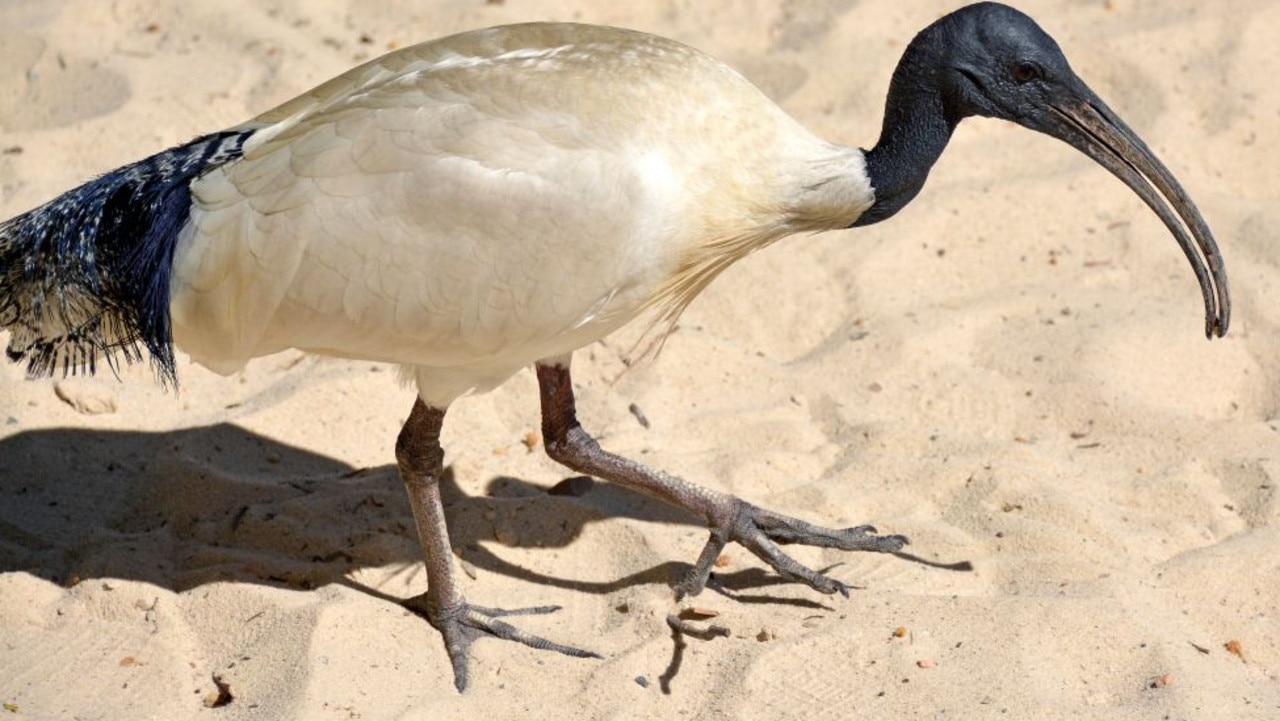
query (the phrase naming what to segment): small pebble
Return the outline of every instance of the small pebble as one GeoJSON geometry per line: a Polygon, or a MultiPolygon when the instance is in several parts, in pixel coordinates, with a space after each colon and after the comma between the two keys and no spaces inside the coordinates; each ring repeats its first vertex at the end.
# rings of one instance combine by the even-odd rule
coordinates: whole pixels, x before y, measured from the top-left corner
{"type": "Polygon", "coordinates": [[[646,676],[643,675],[635,677],[635,681],[640,687],[645,688],[649,688],[649,681],[646,676]]]}

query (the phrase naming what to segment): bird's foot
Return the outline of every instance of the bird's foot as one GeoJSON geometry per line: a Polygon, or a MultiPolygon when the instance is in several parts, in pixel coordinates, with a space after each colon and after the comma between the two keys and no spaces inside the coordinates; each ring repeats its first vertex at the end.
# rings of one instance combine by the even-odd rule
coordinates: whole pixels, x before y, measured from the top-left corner
{"type": "Polygon", "coordinates": [[[754,506],[739,499],[733,499],[731,509],[723,522],[713,525],[709,539],[693,569],[676,584],[677,597],[697,595],[705,586],[714,563],[727,543],[736,542],[750,550],[788,580],[803,582],[825,595],[839,592],[847,598],[849,594],[847,584],[810,569],[796,561],[781,550],[779,544],[798,544],[852,551],[897,552],[910,542],[902,535],[878,535],[874,526],[864,525],[841,529],[829,529],[754,506]]]}
{"type": "Polygon", "coordinates": [[[471,643],[478,638],[488,636],[519,642],[536,649],[554,651],[570,656],[584,658],[602,658],[599,654],[554,642],[518,629],[501,618],[513,616],[544,615],[560,610],[560,606],[544,606],[507,610],[472,605],[464,600],[444,608],[437,608],[425,594],[405,603],[409,609],[425,617],[443,636],[453,669],[456,687],[460,692],[466,689],[468,675],[467,656],[471,643]]]}

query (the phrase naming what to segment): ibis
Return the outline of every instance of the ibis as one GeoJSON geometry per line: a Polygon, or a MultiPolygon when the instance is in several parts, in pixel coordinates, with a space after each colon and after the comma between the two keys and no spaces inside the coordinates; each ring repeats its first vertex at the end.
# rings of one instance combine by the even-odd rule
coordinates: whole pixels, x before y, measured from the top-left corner
{"type": "Polygon", "coordinates": [[[898,552],[908,540],[870,526],[827,529],[609,453],[578,423],[570,366],[573,352],[636,320],[659,341],[707,284],[739,258],[790,235],[865,226],[887,220],[918,195],[958,123],[970,116],[1000,118],[1065,141],[1118,177],[1158,215],[1188,258],[1202,292],[1208,337],[1224,335],[1229,325],[1230,297],[1222,257],[1206,223],[1182,186],[1137,135],[1074,73],[1056,42],[1026,15],[1004,5],[980,2],[943,16],[913,37],[892,76],[879,140],[867,151],[817,138],[728,65],[675,41],[621,28],[539,22],[471,31],[398,50],[351,70],[243,124],[204,136],[102,175],[0,225],[0,326],[9,332],[7,355],[35,378],[149,360],[163,384],[176,385],[175,347],[214,371],[231,375],[252,359],[287,349],[398,365],[418,394],[394,448],[422,546],[428,584],[420,608],[443,637],[458,690],[466,687],[469,645],[479,637],[496,637],[577,656],[596,655],[524,632],[515,617],[555,607],[504,610],[470,603],[456,573],[439,486],[444,457],[439,437],[450,402],[466,394],[486,392],[531,365],[539,383],[545,452],[568,468],[661,499],[694,515],[710,529],[705,548],[674,587],[679,595],[698,594],[726,543],[742,544],[783,577],[827,594],[849,592],[844,583],[793,560],[780,546],[798,544],[855,551],[898,552]]]}

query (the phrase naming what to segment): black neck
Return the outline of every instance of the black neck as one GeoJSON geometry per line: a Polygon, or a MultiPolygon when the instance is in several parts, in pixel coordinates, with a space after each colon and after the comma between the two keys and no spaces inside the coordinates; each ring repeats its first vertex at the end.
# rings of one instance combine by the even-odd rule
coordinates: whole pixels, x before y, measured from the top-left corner
{"type": "Polygon", "coordinates": [[[886,102],[885,116],[880,137],[875,146],[865,153],[867,173],[875,195],[875,203],[858,218],[853,227],[869,225],[889,218],[911,201],[923,187],[930,170],[945,148],[956,125],[964,115],[948,105],[941,90],[940,75],[945,65],[931,49],[935,47],[926,29],[910,44],[894,73],[886,102]]]}

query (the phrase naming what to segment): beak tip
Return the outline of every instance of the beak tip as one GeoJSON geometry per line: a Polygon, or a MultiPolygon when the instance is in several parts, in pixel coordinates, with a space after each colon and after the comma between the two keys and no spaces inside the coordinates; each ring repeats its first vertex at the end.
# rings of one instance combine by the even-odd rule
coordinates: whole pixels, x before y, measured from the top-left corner
{"type": "Polygon", "coordinates": [[[1228,322],[1226,318],[1220,317],[1210,317],[1206,319],[1206,337],[1209,341],[1216,337],[1220,338],[1224,337],[1228,329],[1228,322]]]}

